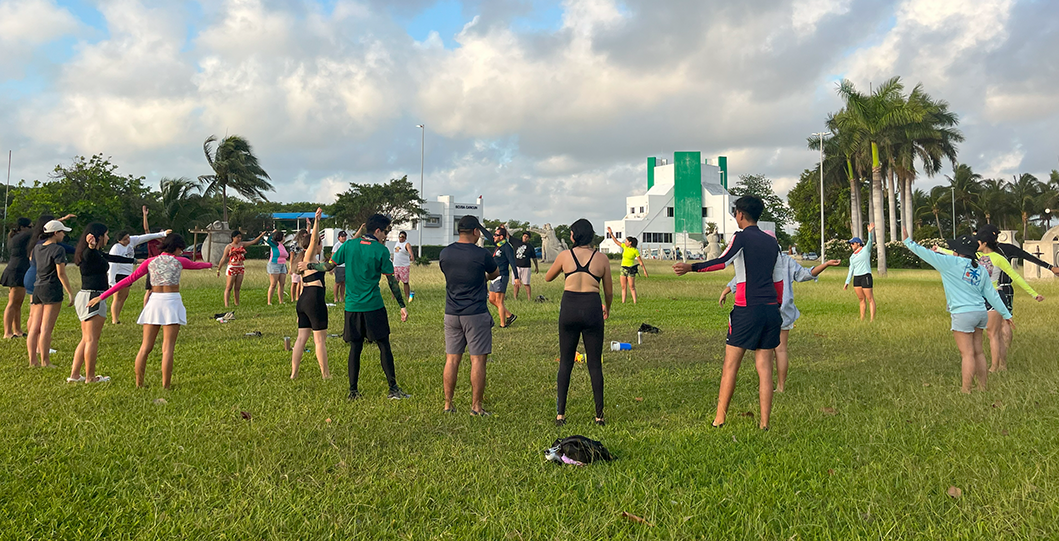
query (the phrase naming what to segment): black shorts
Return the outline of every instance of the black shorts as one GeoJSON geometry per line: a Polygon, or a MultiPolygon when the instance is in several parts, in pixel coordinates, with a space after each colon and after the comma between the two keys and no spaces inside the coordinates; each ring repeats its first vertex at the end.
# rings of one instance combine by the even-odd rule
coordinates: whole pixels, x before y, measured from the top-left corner
{"type": "Polygon", "coordinates": [[[64,291],[61,283],[56,283],[52,284],[40,284],[36,286],[31,297],[31,304],[49,304],[62,303],[64,299],[64,291]]]}
{"type": "Polygon", "coordinates": [[[869,273],[864,275],[854,276],[853,281],[854,287],[859,287],[867,289],[873,289],[873,275],[869,273]]]}
{"type": "Polygon", "coordinates": [[[130,275],[124,274],[119,274],[115,275],[115,284],[128,277],[130,275]]]}
{"type": "Polygon", "coordinates": [[[146,291],[151,291],[152,287],[150,279],[150,275],[149,273],[145,275],[145,287],[146,291]]]}
{"type": "Polygon", "coordinates": [[[316,286],[305,287],[297,302],[296,309],[299,329],[309,328],[315,331],[327,330],[328,326],[328,311],[325,298],[325,288],[316,286]]]}
{"type": "Polygon", "coordinates": [[[344,341],[348,343],[367,340],[369,342],[383,341],[388,340],[390,330],[386,308],[382,308],[368,312],[353,312],[345,311],[344,341]]]}
{"type": "MultiPolygon", "coordinates": [[[[1013,314],[1013,306],[1014,290],[1009,286],[1005,287],[1001,286],[997,291],[998,294],[1009,312],[1013,314]]],[[[987,311],[996,311],[987,300],[985,303],[987,311]]]]}
{"type": "Polygon", "coordinates": [[[782,323],[779,305],[758,305],[756,306],[740,306],[734,307],[730,314],[729,323],[729,329],[726,344],[732,346],[750,350],[765,349],[775,349],[780,343],[780,334],[782,323]]]}

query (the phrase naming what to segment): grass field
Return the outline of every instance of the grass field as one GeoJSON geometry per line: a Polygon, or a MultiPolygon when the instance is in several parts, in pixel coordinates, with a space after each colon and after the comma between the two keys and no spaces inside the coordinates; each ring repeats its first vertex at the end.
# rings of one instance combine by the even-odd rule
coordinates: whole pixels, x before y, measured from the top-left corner
{"type": "MultiPolygon", "coordinates": [[[[770,432],[756,430],[757,383],[751,358],[745,361],[726,427],[711,430],[728,312],[715,304],[728,273],[677,278],[662,263],[650,262],[651,279],[639,280],[640,304],[615,304],[605,339],[635,342],[635,329],[644,321],[664,329],[630,352],[604,353],[607,427],[595,427],[587,370],[575,367],[566,428],[553,427],[560,285],[535,276],[533,292],[551,299],[546,303],[510,302],[519,319],[511,329],[496,329],[485,400],[493,418],[442,414],[443,280],[436,266],[413,269],[414,299],[409,322],[401,324],[389,298],[398,381],[413,398],[389,402],[375,347],[366,346],[358,402],[346,402],[346,345],[330,338],[332,381],[322,381],[313,356],[307,353],[299,380],[289,380],[290,358],[281,339],[295,334],[294,305],[266,306],[264,264],[249,261],[247,281],[235,321],[221,325],[208,316],[221,311],[221,281],[210,271],[186,271],[183,292],[190,317],[177,346],[173,390],[162,390],[157,349],[148,364],[147,389],[133,387],[133,360],[140,342],[138,286],[124,312],[125,325],[104,328],[98,373],[114,377],[108,385],[65,384],[79,332],[73,308],[64,308],[55,334],[55,369],[28,369],[24,340],[0,341],[0,538],[7,539],[390,539],[689,539],[1042,539],[1059,537],[1059,381],[1057,321],[1059,285],[1039,285],[1047,300],[1040,305],[1020,291],[1015,301],[1016,335],[1008,372],[990,378],[988,392],[960,396],[959,357],[949,329],[939,277],[932,271],[897,271],[875,279],[880,318],[873,324],[856,321],[856,296],[841,289],[845,268],[828,270],[819,282],[794,286],[803,317],[791,335],[791,373],[785,394],[776,395],[770,432]],[[580,469],[545,463],[541,454],[557,437],[579,433],[602,441],[620,460],[580,469]],[[643,516],[651,525],[628,521],[621,512],[643,516]],[[958,499],[946,494],[952,486],[963,491],[958,499]]],[[[455,405],[467,412],[470,398],[465,359],[455,405]]],[[[341,333],[341,306],[331,310],[332,333],[341,333]]]]}

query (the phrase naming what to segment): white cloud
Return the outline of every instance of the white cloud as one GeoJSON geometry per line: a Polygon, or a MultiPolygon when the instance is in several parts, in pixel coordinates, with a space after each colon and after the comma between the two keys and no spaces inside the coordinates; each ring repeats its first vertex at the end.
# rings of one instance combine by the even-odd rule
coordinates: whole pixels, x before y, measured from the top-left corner
{"type": "Polygon", "coordinates": [[[794,0],[792,7],[792,22],[795,32],[802,37],[809,35],[815,32],[818,23],[830,15],[841,15],[849,12],[851,0],[794,0]]]}
{"type": "Polygon", "coordinates": [[[0,57],[11,48],[39,45],[78,31],[81,25],[69,11],[60,7],[52,0],[9,0],[0,4],[0,57]]]}

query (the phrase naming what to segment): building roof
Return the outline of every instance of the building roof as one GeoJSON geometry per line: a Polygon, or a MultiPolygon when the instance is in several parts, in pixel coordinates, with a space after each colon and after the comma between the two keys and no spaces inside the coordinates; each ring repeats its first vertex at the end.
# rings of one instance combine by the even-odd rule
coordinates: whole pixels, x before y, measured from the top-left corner
{"type": "MultiPolygon", "coordinates": [[[[315,217],[315,212],[280,212],[278,213],[273,213],[270,215],[272,219],[279,220],[288,220],[311,219],[315,217]]],[[[321,218],[331,218],[331,216],[326,214],[322,214],[321,218]]]]}

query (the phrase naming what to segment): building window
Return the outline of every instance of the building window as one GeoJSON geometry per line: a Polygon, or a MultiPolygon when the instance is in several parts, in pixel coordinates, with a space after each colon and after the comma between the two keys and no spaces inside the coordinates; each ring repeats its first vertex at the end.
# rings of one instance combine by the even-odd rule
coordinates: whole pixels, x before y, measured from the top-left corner
{"type": "Polygon", "coordinates": [[[628,212],[631,214],[636,214],[635,207],[630,207],[630,211],[628,212]]]}
{"type": "Polygon", "coordinates": [[[643,235],[643,242],[648,243],[662,243],[673,244],[673,233],[656,233],[644,232],[643,235]]]}
{"type": "Polygon", "coordinates": [[[667,217],[674,217],[674,207],[667,207],[667,217]]]}
{"type": "Polygon", "coordinates": [[[424,221],[424,227],[433,228],[441,228],[441,215],[427,215],[424,221]]]}
{"type": "Polygon", "coordinates": [[[710,215],[709,208],[705,207],[703,207],[702,210],[702,217],[710,217],[710,215]]]}
{"type": "Polygon", "coordinates": [[[644,214],[645,212],[645,207],[641,206],[640,208],[639,206],[640,214],[644,214]]]}

